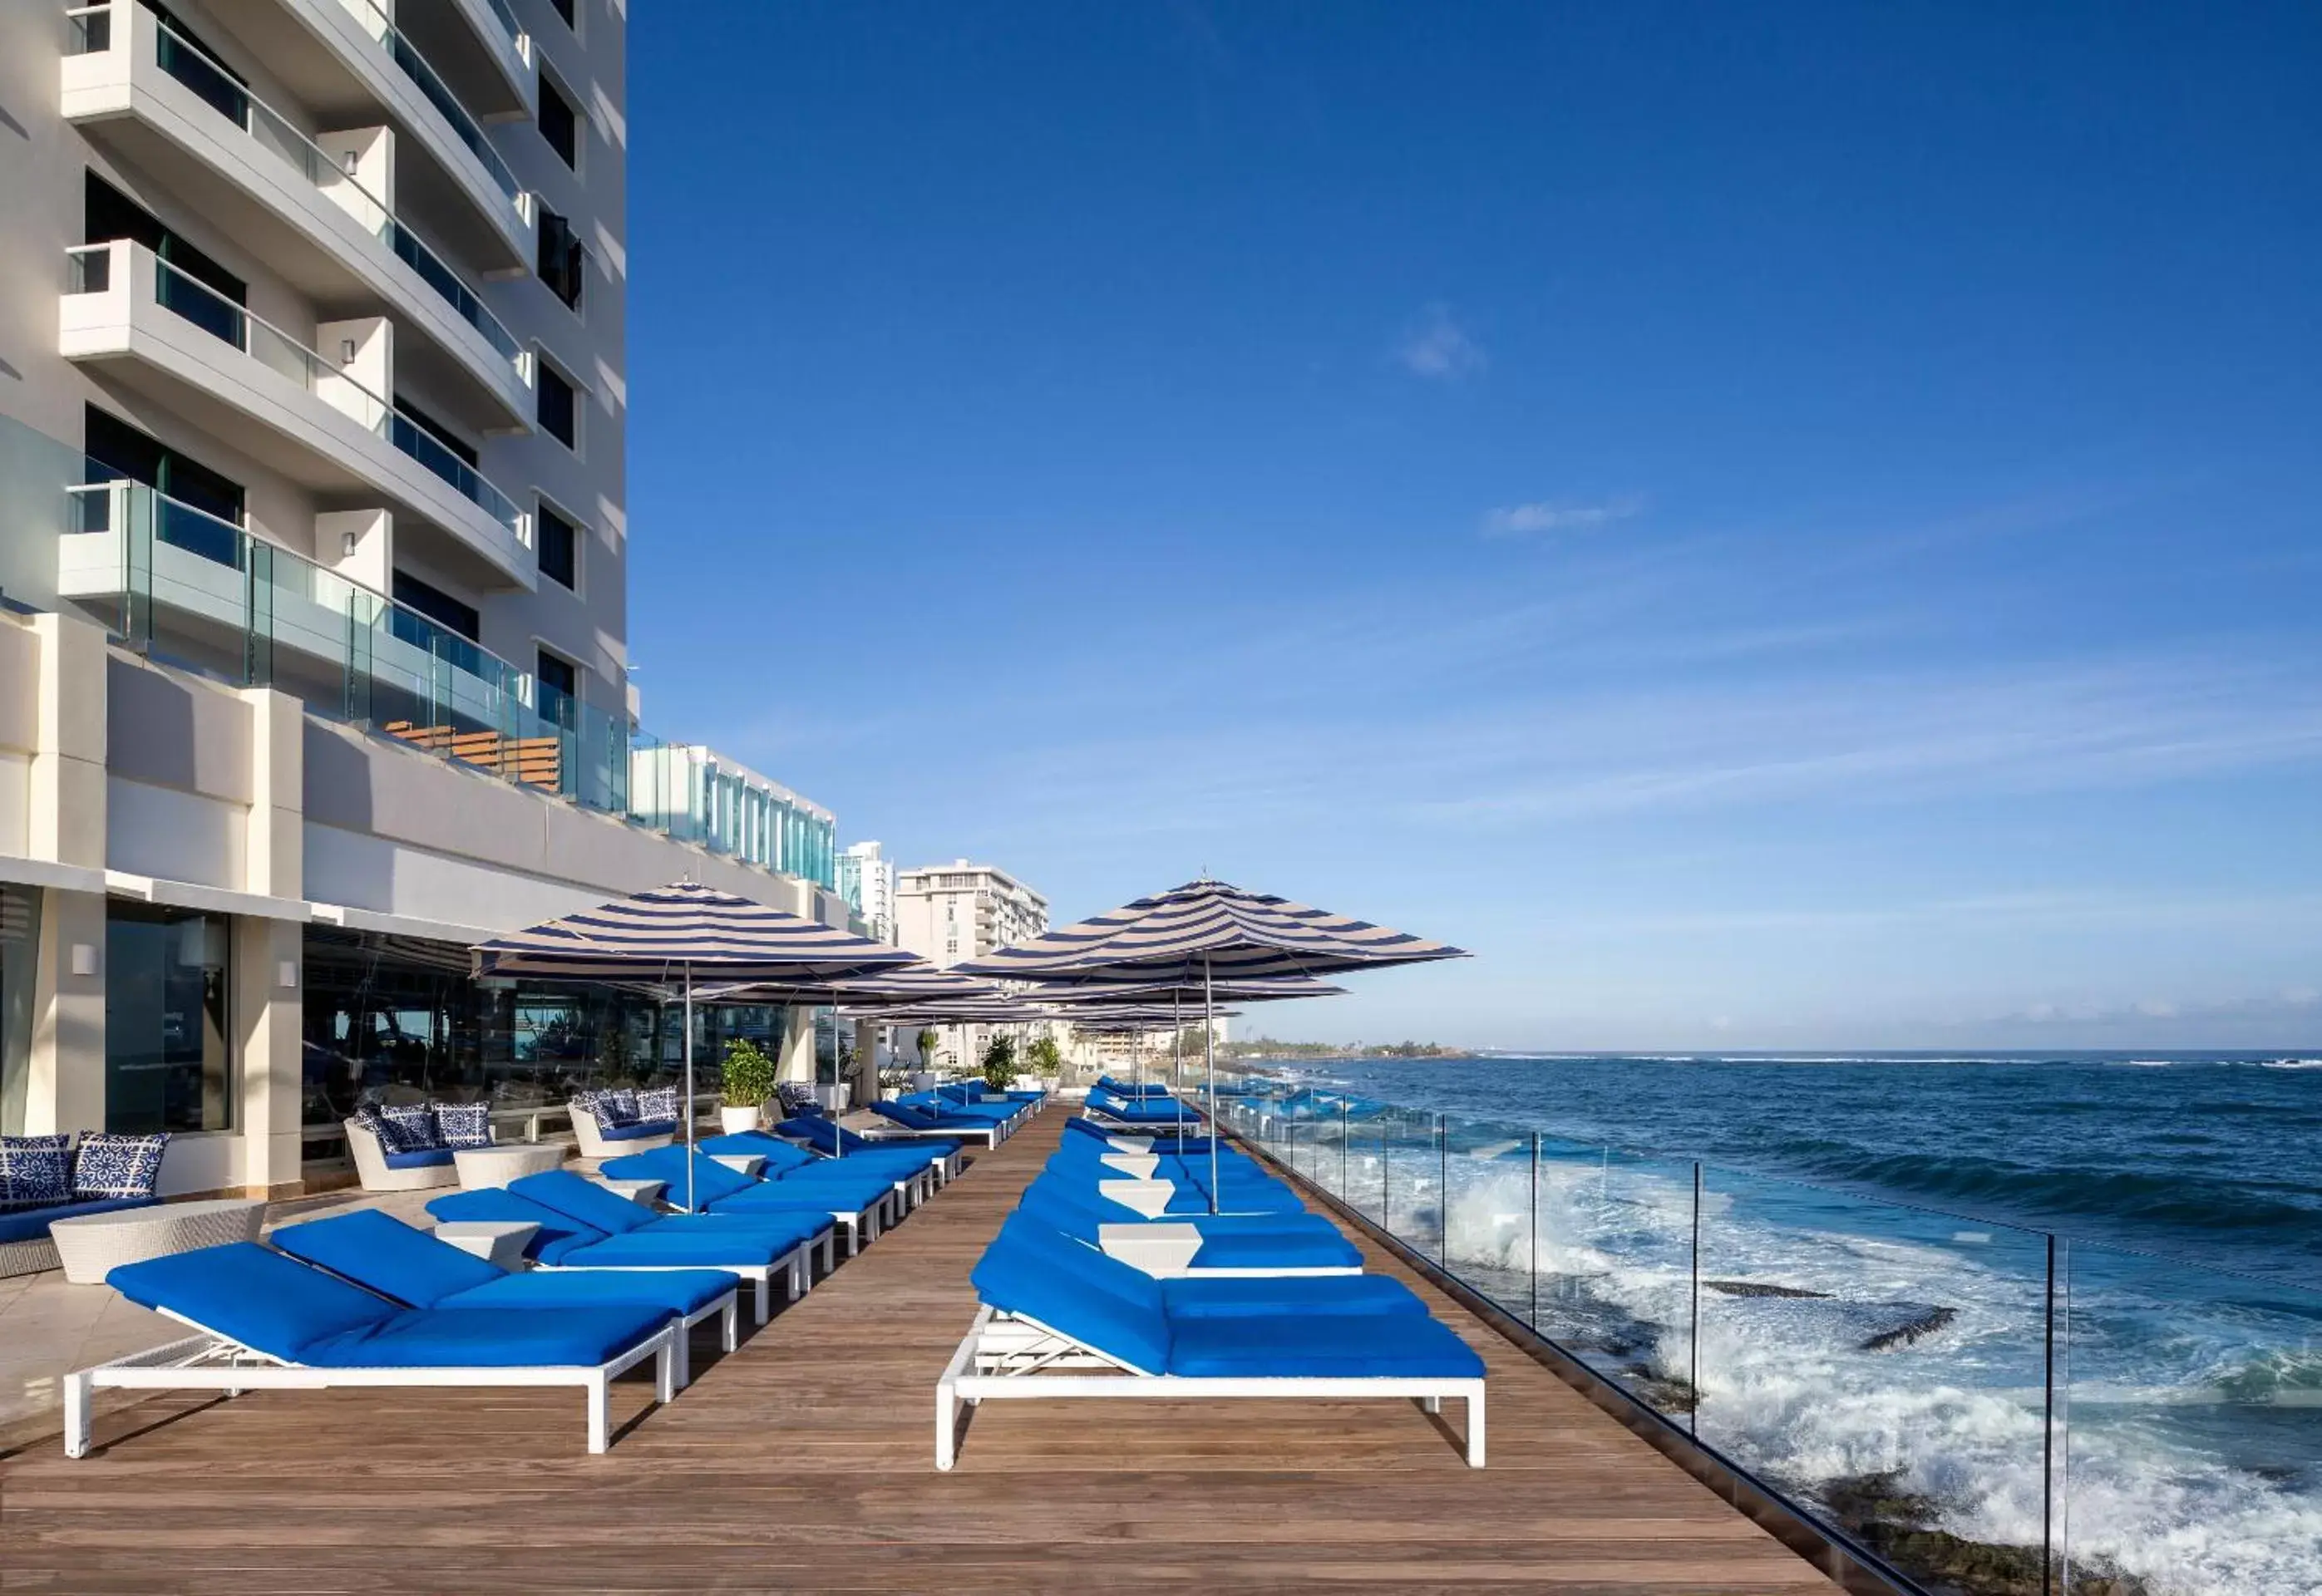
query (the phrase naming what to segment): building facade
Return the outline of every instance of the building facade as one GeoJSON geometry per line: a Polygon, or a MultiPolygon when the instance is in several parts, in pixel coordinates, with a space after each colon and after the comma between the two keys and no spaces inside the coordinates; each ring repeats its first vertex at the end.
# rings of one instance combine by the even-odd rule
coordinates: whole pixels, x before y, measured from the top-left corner
{"type": "MultiPolygon", "coordinates": [[[[900,945],[945,968],[1043,934],[1049,926],[1047,898],[1001,869],[959,859],[949,864],[900,871],[896,878],[896,916],[900,945]]],[[[974,1068],[991,1028],[981,1026],[942,1026],[937,1062],[956,1071],[974,1068]]],[[[914,1053],[915,1040],[905,1035],[897,1044],[907,1055],[914,1053]]]]}
{"type": "Polygon", "coordinates": [[[900,943],[896,911],[897,870],[893,862],[884,858],[882,844],[875,840],[851,844],[843,851],[838,861],[838,884],[841,894],[861,917],[873,939],[892,944],[900,943]]]}
{"type": "MultiPolygon", "coordinates": [[[[619,894],[686,877],[843,926],[835,824],[827,810],[699,745],[654,738],[636,725],[626,647],[626,7],[617,0],[110,0],[109,5],[0,6],[0,93],[14,119],[0,176],[0,1131],[169,1130],[162,1191],[285,1192],[339,1178],[339,1118],[365,1097],[487,1099],[519,1119],[582,1084],[666,1079],[682,1039],[648,1000],[596,990],[469,980],[469,943],[619,894]]],[[[812,1072],[815,1029],[804,1014],[744,1007],[699,1016],[697,1046],[744,1035],[775,1046],[793,1077],[812,1072]]]]}

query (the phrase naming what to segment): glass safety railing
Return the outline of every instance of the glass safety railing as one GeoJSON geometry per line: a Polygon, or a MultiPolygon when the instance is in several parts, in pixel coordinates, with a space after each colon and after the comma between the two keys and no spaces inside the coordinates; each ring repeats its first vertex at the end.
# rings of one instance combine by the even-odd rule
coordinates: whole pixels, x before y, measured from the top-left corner
{"type": "MultiPolygon", "coordinates": [[[[492,517],[518,544],[530,545],[530,520],[510,497],[427,429],[394,406],[387,397],[301,342],[139,244],[130,246],[155,268],[156,302],[323,401],[418,462],[492,517]]],[[[89,245],[69,250],[68,293],[104,293],[110,288],[110,263],[95,265],[95,257],[111,254],[114,245],[89,245]]]]}
{"type": "MultiPolygon", "coordinates": [[[[288,168],[353,218],[407,266],[526,381],[528,354],[507,328],[443,257],[396,215],[389,201],[306,134],[284,114],[251,93],[202,47],[157,15],[154,19],[156,64],[246,136],[252,147],[288,168]]],[[[70,54],[101,53],[129,34],[114,30],[111,5],[68,14],[73,32],[68,46],[70,54]]]]}
{"type": "Polygon", "coordinates": [[[1220,1081],[1220,1118],[1284,1166],[1495,1304],[1707,1449],[1921,1586],[1977,1596],[2250,1596],[2315,1589],[2322,1566],[2322,1290],[2246,1278],[2008,1225],[1775,1177],[1559,1138],[1545,1127],[1415,1109],[1310,1082],[1247,1075],[1220,1081]]]}
{"type": "Polygon", "coordinates": [[[521,212],[524,207],[523,191],[513,173],[486,135],[480,123],[471,114],[417,48],[402,33],[387,13],[367,0],[336,0],[388,53],[398,68],[442,116],[451,132],[478,160],[495,186],[521,212]]]}

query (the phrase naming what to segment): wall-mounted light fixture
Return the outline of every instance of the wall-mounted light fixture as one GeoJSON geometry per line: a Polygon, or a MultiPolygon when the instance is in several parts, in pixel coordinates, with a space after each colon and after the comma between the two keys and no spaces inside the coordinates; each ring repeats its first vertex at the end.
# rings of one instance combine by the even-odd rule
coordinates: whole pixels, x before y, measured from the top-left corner
{"type": "Polygon", "coordinates": [[[343,339],[341,344],[341,360],[343,365],[352,365],[356,358],[356,342],[351,339],[343,339]]]}
{"type": "Polygon", "coordinates": [[[278,962],[278,986],[284,990],[295,990],[298,983],[298,967],[295,962],[287,960],[278,962]]]}
{"type": "Polygon", "coordinates": [[[93,944],[75,944],[71,946],[69,959],[71,972],[75,977],[92,977],[97,973],[98,964],[97,950],[93,944]]]}
{"type": "Polygon", "coordinates": [[[352,532],[343,533],[342,543],[343,557],[352,558],[357,552],[359,541],[357,534],[352,532]]]}

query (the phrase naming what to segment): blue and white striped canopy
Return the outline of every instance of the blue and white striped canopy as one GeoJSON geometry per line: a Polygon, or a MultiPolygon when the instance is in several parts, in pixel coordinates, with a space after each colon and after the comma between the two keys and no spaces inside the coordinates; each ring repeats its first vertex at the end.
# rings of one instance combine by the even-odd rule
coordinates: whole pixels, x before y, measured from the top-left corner
{"type": "Polygon", "coordinates": [[[705,1001],[728,1003],[774,1003],[865,1006],[899,1006],[921,1001],[999,998],[1001,989],[991,982],[956,975],[914,958],[910,962],[867,974],[822,980],[784,979],[709,988],[696,994],[705,1001]]]}
{"type": "Polygon", "coordinates": [[[1464,950],[1274,897],[1248,892],[1221,881],[1202,880],[953,967],[964,973],[1005,979],[1098,983],[1128,978],[1197,984],[1206,974],[1216,980],[1314,975],[1465,956],[1464,950]]]}
{"type": "Polygon", "coordinates": [[[1081,1008],[1091,1004],[1138,1003],[1159,1007],[1174,1002],[1198,1006],[1207,996],[1218,1002],[1262,1002],[1345,995],[1348,989],[1303,976],[1215,979],[1207,993],[1198,976],[1189,981],[1153,979],[1134,970],[1098,972],[1084,980],[1060,982],[1043,980],[1019,994],[1025,1000],[1081,1008]]]}
{"type": "Polygon", "coordinates": [[[907,952],[742,898],[689,882],[666,886],[476,944],[471,950],[475,976],[522,975],[578,980],[675,980],[688,974],[694,982],[761,980],[821,980],[868,975],[919,961],[907,952]]]}

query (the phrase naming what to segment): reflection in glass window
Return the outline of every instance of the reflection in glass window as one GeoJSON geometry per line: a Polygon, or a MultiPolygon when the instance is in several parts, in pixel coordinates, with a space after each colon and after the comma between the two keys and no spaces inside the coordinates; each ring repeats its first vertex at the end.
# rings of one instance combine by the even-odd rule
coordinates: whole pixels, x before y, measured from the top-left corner
{"type": "Polygon", "coordinates": [[[41,895],[38,888],[0,883],[0,1135],[23,1135],[29,1076],[32,1008],[41,895]]]}
{"type": "Polygon", "coordinates": [[[115,899],[108,904],[105,988],[105,1128],[108,1132],[135,1133],[223,1130],[232,1126],[228,992],[230,921],[222,915],[115,899]]]}

